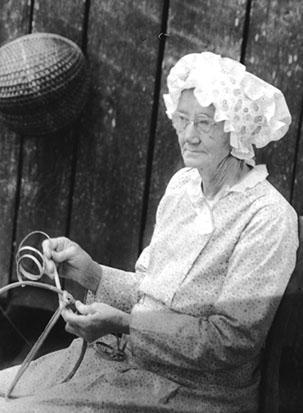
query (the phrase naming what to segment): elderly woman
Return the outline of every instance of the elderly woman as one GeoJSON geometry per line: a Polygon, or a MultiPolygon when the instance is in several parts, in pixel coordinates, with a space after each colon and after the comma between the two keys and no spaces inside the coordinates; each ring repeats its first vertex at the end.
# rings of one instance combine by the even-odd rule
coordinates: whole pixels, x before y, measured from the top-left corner
{"type": "MultiPolygon", "coordinates": [[[[168,77],[168,94],[164,96],[168,115],[176,131],[185,166],[173,176],[159,205],[154,233],[151,242],[138,259],[135,272],[127,272],[97,264],[77,244],[63,237],[52,239],[44,243],[44,252],[48,259],[49,272],[53,271],[52,263],[64,263],[62,275],[78,282],[94,293],[96,302],[89,304],[77,303],[77,313],[65,309],[66,330],[90,342],[81,366],[70,380],[64,380],[73,367],[80,352],[80,340],[76,339],[69,348],[43,357],[34,361],[13,394],[27,397],[0,401],[0,412],[66,412],[77,411],[94,412],[105,411],[238,413],[243,412],[257,412],[262,348],[276,310],[295,265],[298,241],[296,212],[266,179],[267,171],[264,165],[254,166],[253,145],[260,147],[285,135],[290,123],[290,117],[282,92],[246,71],[242,63],[207,52],[183,56],[172,69],[168,77]],[[110,333],[122,334],[126,343],[125,357],[115,358],[106,353],[108,341],[100,345],[100,338],[110,333]]],[[[0,388],[3,393],[17,371],[15,367],[0,373],[0,388]]]]}

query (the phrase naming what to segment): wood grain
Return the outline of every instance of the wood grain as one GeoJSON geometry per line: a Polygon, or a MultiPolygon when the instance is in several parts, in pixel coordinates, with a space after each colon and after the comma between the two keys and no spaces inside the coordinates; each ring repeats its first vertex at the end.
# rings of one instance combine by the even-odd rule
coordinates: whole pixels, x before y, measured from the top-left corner
{"type": "MultiPolygon", "coordinates": [[[[1,217],[0,224],[0,287],[8,283],[10,274],[10,267],[14,221],[17,182],[19,158],[20,146],[20,137],[13,132],[9,131],[2,123],[0,126],[0,188],[0,213],[1,217]]],[[[0,23],[0,44],[3,44],[28,32],[30,11],[27,0],[3,0],[1,4],[0,23]]]]}
{"type": "Polygon", "coordinates": [[[289,66],[291,67],[291,75],[289,78],[290,86],[294,93],[290,95],[291,106],[292,104],[294,107],[296,124],[294,127],[294,136],[293,141],[295,138],[295,129],[297,129],[298,133],[296,152],[295,165],[294,164],[295,173],[293,185],[293,191],[291,201],[296,210],[299,215],[303,215],[303,193],[302,189],[303,185],[303,136],[302,125],[303,103],[303,95],[302,91],[303,87],[303,37],[302,22],[303,4],[299,1],[291,3],[289,13],[292,17],[291,24],[295,23],[295,27],[292,27],[292,45],[291,50],[294,53],[290,53],[288,59],[289,66]],[[296,100],[292,102],[294,98],[296,100]]]}
{"type": "MultiPolygon", "coordinates": [[[[72,182],[71,178],[74,144],[77,134],[76,128],[69,127],[64,130],[54,134],[36,137],[28,136],[23,137],[24,145],[22,157],[23,163],[20,196],[20,204],[18,213],[16,237],[17,243],[28,233],[33,230],[41,230],[52,236],[64,235],[67,228],[70,204],[69,200],[72,182]]],[[[81,45],[85,10],[83,0],[70,1],[58,0],[36,0],[34,9],[32,25],[33,31],[50,32],[61,34],[81,45]]],[[[33,307],[40,307],[52,309],[57,305],[57,296],[46,291],[36,291],[32,294],[22,290],[15,293],[12,302],[33,307]]]]}
{"type": "Polygon", "coordinates": [[[27,33],[30,25],[30,2],[27,0],[1,0],[0,27],[0,44],[5,43],[27,33]]]}
{"type": "Polygon", "coordinates": [[[303,37],[302,30],[302,19],[303,5],[300,0],[291,1],[286,0],[282,2],[275,0],[252,1],[250,27],[245,62],[248,70],[282,90],[285,95],[293,120],[290,130],[282,140],[270,143],[266,148],[258,151],[257,163],[266,163],[270,173],[269,179],[286,198],[290,201],[297,138],[302,98],[303,77],[302,68],[303,49],[302,44],[303,37]]]}
{"type": "Polygon", "coordinates": [[[241,0],[232,2],[210,1],[195,0],[190,2],[176,1],[171,2],[168,25],[168,35],[163,63],[161,95],[159,105],[159,113],[152,169],[152,174],[147,219],[144,237],[144,246],[149,243],[153,230],[156,208],[168,182],[174,172],[182,166],[176,135],[172,128],[171,123],[165,114],[165,109],[162,97],[163,92],[167,94],[166,79],[170,69],[179,58],[188,53],[197,53],[207,50],[240,60],[241,53],[242,35],[245,16],[246,2],[241,0]]]}
{"type": "Polygon", "coordinates": [[[80,46],[82,45],[83,37],[83,29],[86,0],[35,0],[34,7],[34,18],[32,24],[32,32],[47,32],[59,34],[72,40],[80,46]]]}
{"type": "Polygon", "coordinates": [[[146,162],[153,98],[153,94],[161,19],[161,3],[150,0],[133,0],[114,2],[107,0],[92,0],[90,9],[87,54],[91,65],[93,89],[88,111],[89,115],[85,121],[85,129],[81,135],[72,220],[72,237],[82,245],[99,263],[132,270],[138,254],[138,245],[141,220],[142,199],[144,190],[146,162]]]}

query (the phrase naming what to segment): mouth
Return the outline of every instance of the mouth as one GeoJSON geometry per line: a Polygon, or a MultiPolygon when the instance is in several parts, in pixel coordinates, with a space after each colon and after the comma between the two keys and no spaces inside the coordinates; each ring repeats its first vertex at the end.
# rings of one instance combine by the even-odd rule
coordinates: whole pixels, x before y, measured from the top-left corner
{"type": "Polygon", "coordinates": [[[184,148],[183,153],[187,152],[197,154],[201,154],[206,152],[202,150],[191,149],[189,148],[184,148]]]}

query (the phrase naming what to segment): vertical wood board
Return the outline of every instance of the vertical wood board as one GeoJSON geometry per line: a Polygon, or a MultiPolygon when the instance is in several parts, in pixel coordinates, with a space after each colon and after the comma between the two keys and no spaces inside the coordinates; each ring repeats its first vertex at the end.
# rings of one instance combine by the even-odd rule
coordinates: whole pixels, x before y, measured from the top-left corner
{"type": "Polygon", "coordinates": [[[133,0],[114,2],[107,0],[92,0],[90,9],[87,54],[90,62],[92,75],[92,94],[87,117],[81,135],[72,221],[72,236],[100,263],[132,270],[138,254],[138,243],[141,220],[142,200],[144,188],[147,150],[150,126],[160,27],[161,23],[161,3],[150,0],[133,0]]]}
{"type": "Polygon", "coordinates": [[[303,130],[301,124],[301,128],[299,138],[299,142],[296,155],[297,156],[296,160],[294,182],[292,198],[292,204],[298,214],[302,216],[303,214],[303,158],[303,130]]]}
{"type": "MultiPolygon", "coordinates": [[[[13,231],[14,225],[14,214],[18,171],[20,142],[20,137],[2,124],[0,126],[0,183],[0,213],[1,217],[0,226],[0,288],[9,282],[9,278],[13,231]]],[[[0,43],[1,45],[10,41],[19,36],[26,34],[29,26],[30,9],[27,0],[4,0],[1,2],[0,25],[0,43]]]]}
{"type": "Polygon", "coordinates": [[[291,89],[293,89],[293,95],[290,95],[290,100],[295,99],[295,102],[291,103],[296,114],[295,119],[296,124],[293,132],[294,136],[293,140],[295,140],[295,134],[296,126],[300,127],[301,129],[298,134],[298,138],[295,156],[295,172],[292,197],[291,201],[298,214],[303,215],[303,145],[303,131],[301,121],[302,123],[303,105],[303,32],[302,25],[303,5],[301,1],[294,1],[288,13],[291,19],[291,23],[296,25],[292,29],[292,44],[288,58],[288,63],[292,70],[289,80],[291,89]]]}
{"type": "Polygon", "coordinates": [[[0,125],[0,133],[1,137],[0,142],[0,210],[1,217],[0,226],[0,288],[8,283],[10,278],[10,269],[14,222],[14,215],[16,196],[18,169],[19,151],[19,137],[2,125],[0,125]]]}
{"type": "MultiPolygon", "coordinates": [[[[22,157],[23,163],[17,226],[17,244],[25,235],[34,230],[41,230],[52,236],[64,235],[66,230],[69,210],[69,199],[71,187],[71,179],[73,147],[77,131],[71,126],[59,132],[43,136],[23,136],[24,145],[22,157]]],[[[32,27],[34,31],[57,33],[81,44],[83,23],[85,11],[83,0],[70,1],[58,0],[35,0],[32,27]]],[[[34,307],[41,307],[51,309],[57,305],[57,296],[46,291],[42,291],[32,293],[22,290],[14,294],[13,302],[34,307]]]]}
{"type": "Polygon", "coordinates": [[[16,38],[22,35],[27,34],[29,28],[30,22],[30,2],[27,0],[1,0],[0,13],[0,45],[16,38]]]}
{"type": "Polygon", "coordinates": [[[34,18],[32,24],[32,32],[47,32],[59,34],[69,38],[80,46],[82,45],[83,35],[83,29],[86,0],[35,0],[34,7],[34,18]]]}
{"type": "Polygon", "coordinates": [[[303,76],[302,67],[303,49],[302,20],[303,6],[300,0],[286,0],[282,2],[277,0],[260,0],[252,2],[250,26],[245,63],[248,70],[282,90],[286,99],[293,119],[290,130],[282,140],[276,142],[272,142],[265,148],[258,150],[257,159],[258,163],[266,163],[270,174],[269,179],[286,198],[290,200],[297,135],[300,110],[302,99],[303,76]]]}
{"type": "Polygon", "coordinates": [[[183,164],[181,158],[176,134],[171,125],[171,121],[166,117],[163,99],[163,93],[167,93],[166,79],[169,71],[179,58],[188,53],[199,53],[207,50],[240,60],[242,36],[246,7],[246,2],[242,0],[231,2],[194,0],[190,2],[179,1],[171,1],[169,13],[168,28],[168,37],[166,43],[165,54],[162,67],[162,85],[159,106],[159,111],[157,129],[153,159],[151,183],[147,219],[144,237],[144,245],[148,244],[152,235],[155,218],[156,209],[161,197],[170,178],[183,164]]]}

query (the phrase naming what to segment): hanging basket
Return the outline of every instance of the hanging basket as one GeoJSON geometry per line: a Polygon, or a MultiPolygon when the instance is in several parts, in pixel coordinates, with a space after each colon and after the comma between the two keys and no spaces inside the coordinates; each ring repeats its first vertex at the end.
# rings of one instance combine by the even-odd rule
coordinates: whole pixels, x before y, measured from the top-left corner
{"type": "Polygon", "coordinates": [[[0,47],[0,118],[7,126],[15,131],[25,135],[40,135],[52,133],[69,125],[78,117],[84,105],[88,92],[89,81],[88,68],[81,49],[72,41],[59,35],[47,33],[35,33],[20,37],[0,47]]]}

